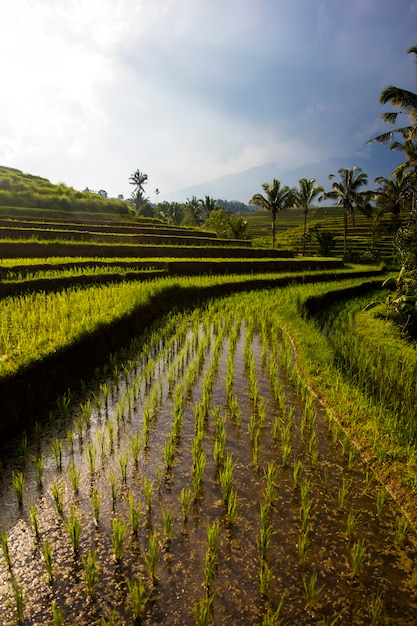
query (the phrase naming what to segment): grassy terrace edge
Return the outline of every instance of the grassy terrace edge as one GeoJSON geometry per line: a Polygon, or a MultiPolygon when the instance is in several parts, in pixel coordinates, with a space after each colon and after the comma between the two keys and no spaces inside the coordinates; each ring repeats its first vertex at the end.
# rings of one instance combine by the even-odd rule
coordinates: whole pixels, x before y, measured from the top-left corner
{"type": "MultiPolygon", "coordinates": [[[[174,309],[183,309],[192,307],[209,298],[225,296],[233,292],[288,286],[289,284],[328,281],[329,274],[285,274],[200,277],[152,280],[147,283],[132,283],[135,290],[139,287],[137,303],[129,306],[117,317],[104,318],[96,321],[78,335],[52,346],[32,360],[27,359],[13,372],[0,378],[0,392],[2,399],[0,426],[4,440],[30,427],[33,420],[45,415],[59,396],[69,388],[76,388],[82,380],[88,379],[94,370],[107,362],[110,354],[118,352],[123,346],[127,346],[134,335],[144,331],[154,322],[174,309]]],[[[351,279],[357,275],[359,283],[371,281],[376,285],[381,283],[381,277],[375,276],[375,270],[357,272],[333,273],[333,280],[351,279]]]]}

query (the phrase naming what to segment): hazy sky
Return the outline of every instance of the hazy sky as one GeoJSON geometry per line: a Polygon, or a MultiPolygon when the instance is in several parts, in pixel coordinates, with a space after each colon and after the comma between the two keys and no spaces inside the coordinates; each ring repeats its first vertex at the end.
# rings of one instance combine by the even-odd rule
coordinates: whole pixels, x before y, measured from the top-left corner
{"type": "Polygon", "coordinates": [[[389,83],[416,91],[414,56],[405,54],[409,47],[417,44],[417,0],[1,0],[0,11],[1,88],[0,93],[0,163],[81,189],[104,189],[114,196],[122,192],[127,198],[133,190],[128,178],[137,168],[148,174],[147,193],[153,201],[155,188],[160,188],[160,202],[169,191],[273,161],[286,169],[357,151],[369,137],[389,129],[376,116],[386,109],[378,103],[381,90],[389,83]]]}

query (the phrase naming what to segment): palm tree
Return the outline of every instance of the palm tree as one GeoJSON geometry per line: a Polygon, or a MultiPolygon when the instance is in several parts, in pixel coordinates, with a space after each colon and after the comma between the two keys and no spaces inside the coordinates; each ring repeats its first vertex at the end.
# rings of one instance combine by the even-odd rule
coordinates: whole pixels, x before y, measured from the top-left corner
{"type": "Polygon", "coordinates": [[[309,179],[303,178],[299,180],[299,188],[295,190],[294,197],[295,205],[303,210],[304,216],[303,248],[303,257],[305,254],[306,233],[307,217],[308,211],[315,197],[324,192],[324,188],[319,185],[315,185],[315,179],[309,179]]]}
{"type": "MultiPolygon", "coordinates": [[[[368,140],[367,144],[376,141],[382,144],[386,144],[393,138],[393,134],[398,132],[408,139],[417,139],[417,95],[413,92],[390,85],[381,92],[379,100],[382,105],[388,103],[401,110],[396,112],[386,112],[381,114],[379,118],[392,125],[396,123],[398,115],[408,115],[409,125],[380,135],[368,140]]],[[[406,52],[415,54],[417,61],[417,46],[413,46],[406,52]]]]}
{"type": "Polygon", "coordinates": [[[207,195],[206,195],[204,199],[199,200],[202,217],[205,221],[209,216],[212,211],[218,208],[216,200],[207,195]]]}
{"type": "Polygon", "coordinates": [[[281,182],[277,179],[274,179],[272,183],[264,183],[262,186],[265,192],[265,196],[259,193],[254,195],[249,202],[249,204],[258,206],[259,208],[269,210],[272,216],[272,246],[275,247],[275,222],[277,213],[286,208],[288,208],[294,204],[294,189],[287,186],[281,186],[281,182]]]}
{"type": "Polygon", "coordinates": [[[392,212],[392,218],[393,231],[396,233],[400,225],[400,216],[401,210],[405,208],[411,194],[409,177],[405,175],[403,171],[398,171],[397,173],[393,172],[392,176],[388,179],[384,177],[378,177],[374,180],[378,187],[375,193],[377,207],[381,208],[384,212],[392,212]]]}
{"type": "MultiPolygon", "coordinates": [[[[356,167],[350,168],[339,168],[338,173],[339,179],[333,182],[331,191],[323,194],[320,199],[330,199],[335,200],[337,206],[342,206],[344,210],[344,257],[346,257],[347,247],[348,217],[350,214],[353,226],[355,226],[355,217],[354,212],[355,208],[365,212],[369,206],[369,192],[365,190],[359,190],[362,186],[367,184],[368,180],[367,174],[363,172],[361,168],[356,167]]],[[[330,173],[329,180],[336,178],[336,175],[330,173]]]]}
{"type": "Polygon", "coordinates": [[[143,173],[138,169],[130,176],[129,181],[131,184],[135,186],[135,190],[136,194],[139,191],[144,194],[144,186],[147,182],[148,178],[147,174],[143,173]]]}

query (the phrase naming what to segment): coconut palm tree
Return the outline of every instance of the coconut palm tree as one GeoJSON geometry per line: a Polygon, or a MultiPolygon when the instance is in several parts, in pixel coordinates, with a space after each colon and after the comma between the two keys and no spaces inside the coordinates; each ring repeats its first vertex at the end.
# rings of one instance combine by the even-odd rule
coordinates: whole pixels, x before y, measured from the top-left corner
{"type": "Polygon", "coordinates": [[[396,233],[400,225],[400,214],[402,210],[406,208],[411,195],[410,180],[401,170],[395,174],[394,171],[392,175],[389,179],[382,177],[376,177],[375,182],[378,186],[375,193],[377,207],[381,208],[385,212],[392,212],[392,218],[393,231],[396,233]]]}
{"type": "Polygon", "coordinates": [[[130,176],[129,180],[130,184],[134,185],[135,189],[135,192],[141,191],[140,192],[144,193],[144,186],[147,182],[148,178],[147,174],[143,173],[138,169],[130,176]]]}
{"type": "Polygon", "coordinates": [[[303,257],[305,254],[306,233],[307,217],[308,211],[311,206],[314,199],[320,194],[324,193],[324,188],[319,185],[315,185],[315,179],[309,179],[303,178],[299,180],[299,188],[294,191],[294,204],[303,210],[304,216],[303,246],[303,257]]]}
{"type": "Polygon", "coordinates": [[[270,211],[272,216],[272,246],[275,247],[275,223],[277,213],[294,205],[294,189],[287,186],[281,186],[281,182],[277,179],[274,179],[272,183],[265,183],[262,185],[265,195],[259,194],[261,193],[256,194],[250,199],[249,204],[258,206],[260,208],[270,211]]]}
{"type": "MultiPolygon", "coordinates": [[[[381,92],[379,100],[382,105],[388,103],[401,110],[382,113],[379,118],[390,124],[394,125],[397,121],[398,115],[404,115],[408,116],[409,125],[382,134],[367,141],[367,144],[376,141],[382,144],[386,144],[393,139],[394,133],[401,133],[406,139],[417,139],[417,94],[404,89],[389,85],[381,92]]],[[[407,52],[415,55],[417,61],[417,46],[413,46],[407,52]]]]}
{"type": "MultiPolygon", "coordinates": [[[[342,206],[344,210],[344,257],[346,257],[347,247],[348,217],[351,216],[353,226],[355,226],[355,217],[354,212],[356,208],[365,213],[369,206],[369,191],[359,189],[368,183],[368,179],[367,174],[363,172],[361,168],[356,167],[350,168],[340,168],[338,171],[338,179],[332,185],[332,190],[323,194],[320,199],[334,199],[337,206],[342,206]]],[[[336,175],[330,173],[329,180],[336,178],[336,175]]]]}

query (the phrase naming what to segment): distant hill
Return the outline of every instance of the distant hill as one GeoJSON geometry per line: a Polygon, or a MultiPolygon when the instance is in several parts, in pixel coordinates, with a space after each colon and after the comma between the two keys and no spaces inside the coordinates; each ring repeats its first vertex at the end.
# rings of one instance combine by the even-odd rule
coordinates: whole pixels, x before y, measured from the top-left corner
{"type": "Polygon", "coordinates": [[[340,168],[357,166],[362,168],[364,172],[368,174],[368,187],[373,188],[375,178],[381,176],[389,177],[393,169],[404,160],[401,152],[390,151],[387,147],[376,144],[367,147],[356,154],[336,157],[287,170],[274,163],[269,163],[236,173],[224,175],[220,177],[166,194],[164,200],[181,202],[193,196],[201,198],[207,195],[216,198],[225,198],[247,203],[254,194],[262,191],[261,187],[264,182],[272,182],[273,178],[278,178],[282,183],[291,186],[297,185],[300,178],[313,178],[327,190],[330,189],[329,174],[336,174],[340,168]]]}
{"type": "Polygon", "coordinates": [[[55,215],[59,212],[82,213],[105,213],[127,216],[132,212],[127,203],[121,200],[108,199],[104,191],[95,193],[88,190],[78,191],[63,184],[53,184],[48,179],[25,173],[17,169],[4,166],[0,166],[0,209],[7,208],[12,213],[30,209],[47,214],[53,211],[55,215]]]}

